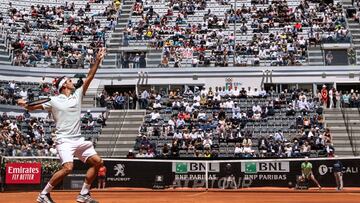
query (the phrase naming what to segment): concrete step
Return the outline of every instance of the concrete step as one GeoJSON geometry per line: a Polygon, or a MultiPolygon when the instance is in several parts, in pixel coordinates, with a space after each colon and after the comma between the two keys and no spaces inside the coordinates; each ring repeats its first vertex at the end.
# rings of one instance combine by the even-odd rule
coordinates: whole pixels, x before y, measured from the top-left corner
{"type": "MultiPolygon", "coordinates": [[[[324,114],[330,114],[337,113],[341,113],[341,109],[339,108],[334,108],[330,109],[324,109],[324,114]]],[[[356,108],[346,108],[345,111],[346,112],[349,114],[355,113],[353,114],[359,113],[358,109],[356,108]]]]}
{"type": "MultiPolygon", "coordinates": [[[[333,126],[335,127],[331,127],[331,129],[330,129],[332,133],[336,133],[339,132],[341,133],[346,132],[346,127],[344,126],[339,127],[337,126],[333,126]]],[[[354,126],[356,127],[352,127],[353,134],[354,133],[360,133],[360,127],[358,126],[354,126]]]]}
{"type": "MultiPolygon", "coordinates": [[[[343,120],[343,118],[342,114],[329,114],[325,113],[324,116],[326,121],[331,120],[343,120]]],[[[347,113],[346,118],[348,118],[352,120],[360,119],[360,115],[357,113],[353,113],[352,114],[348,114],[347,113]]]]}
{"type": "MultiPolygon", "coordinates": [[[[331,120],[327,120],[326,122],[326,126],[330,128],[335,127],[339,127],[346,126],[346,125],[343,121],[331,120]]],[[[360,125],[360,121],[351,121],[348,123],[348,127],[349,126],[353,127],[358,126],[360,125]]]]}

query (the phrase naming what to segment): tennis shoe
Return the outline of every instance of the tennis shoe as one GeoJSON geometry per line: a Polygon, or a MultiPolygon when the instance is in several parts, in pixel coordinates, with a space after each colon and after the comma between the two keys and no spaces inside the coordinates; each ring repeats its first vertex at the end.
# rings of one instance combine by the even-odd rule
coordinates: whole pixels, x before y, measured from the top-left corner
{"type": "Polygon", "coordinates": [[[51,199],[50,193],[46,193],[48,194],[39,194],[37,198],[37,202],[40,203],[55,203],[52,198],[51,199]]]}
{"type": "Polygon", "coordinates": [[[95,200],[91,197],[90,193],[89,193],[82,195],[80,194],[78,195],[76,201],[80,203],[99,203],[99,202],[95,200]]]}

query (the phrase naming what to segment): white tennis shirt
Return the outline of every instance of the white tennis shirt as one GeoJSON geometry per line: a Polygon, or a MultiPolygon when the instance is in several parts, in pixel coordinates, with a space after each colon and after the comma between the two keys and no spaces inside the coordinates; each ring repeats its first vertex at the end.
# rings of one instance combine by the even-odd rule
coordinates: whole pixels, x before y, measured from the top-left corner
{"type": "Polygon", "coordinates": [[[52,113],[56,125],[56,129],[55,133],[56,135],[56,139],[67,138],[77,138],[81,136],[81,104],[83,96],[83,87],[80,87],[72,94],[68,97],[63,94],[56,96],[50,97],[51,99],[50,101],[43,104],[42,105],[44,109],[52,113]]]}

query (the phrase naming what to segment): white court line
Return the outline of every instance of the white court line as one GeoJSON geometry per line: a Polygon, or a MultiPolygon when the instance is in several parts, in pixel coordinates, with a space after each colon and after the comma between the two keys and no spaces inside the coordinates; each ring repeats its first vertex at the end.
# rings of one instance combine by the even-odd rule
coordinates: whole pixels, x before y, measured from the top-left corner
{"type": "Polygon", "coordinates": [[[207,191],[203,191],[205,192],[200,192],[195,194],[187,195],[190,197],[200,196],[201,195],[207,193],[207,191]]]}

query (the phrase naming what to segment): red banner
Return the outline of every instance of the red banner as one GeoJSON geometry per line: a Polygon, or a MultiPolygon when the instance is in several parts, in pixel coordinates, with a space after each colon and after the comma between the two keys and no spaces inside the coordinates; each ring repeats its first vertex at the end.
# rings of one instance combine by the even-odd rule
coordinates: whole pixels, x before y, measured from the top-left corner
{"type": "Polygon", "coordinates": [[[6,166],[6,179],[5,183],[8,184],[39,184],[41,179],[41,163],[7,163],[6,166]]]}

